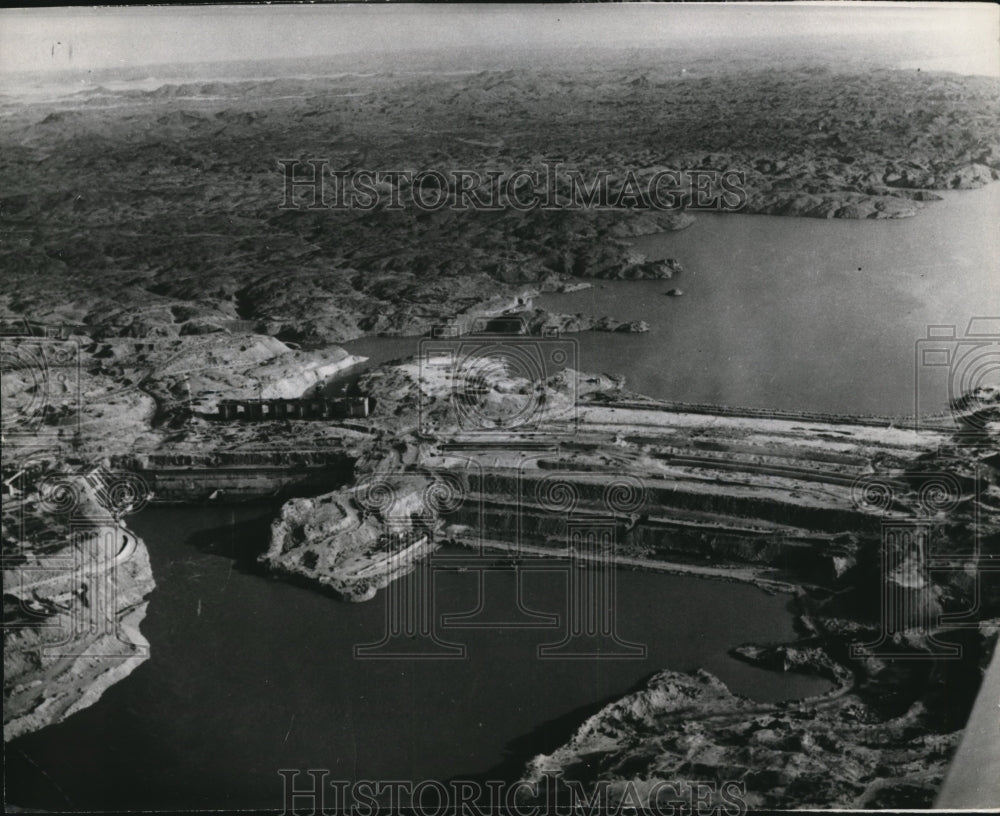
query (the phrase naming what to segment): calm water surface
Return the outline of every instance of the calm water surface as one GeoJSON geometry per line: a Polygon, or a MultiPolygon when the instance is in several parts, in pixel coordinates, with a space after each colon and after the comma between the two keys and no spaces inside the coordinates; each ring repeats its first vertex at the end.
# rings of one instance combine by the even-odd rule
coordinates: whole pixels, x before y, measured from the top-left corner
{"type": "MultiPolygon", "coordinates": [[[[624,373],[630,389],[664,399],[786,409],[897,415],[914,414],[915,342],[926,335],[927,325],[954,324],[960,337],[973,316],[1000,316],[1000,183],[979,190],[944,193],[946,201],[930,203],[916,217],[902,220],[858,221],[767,216],[698,214],[696,222],[684,231],[641,237],[634,244],[652,258],[675,257],[687,270],[670,282],[596,282],[592,290],[542,297],[535,304],[556,311],[607,314],[620,319],[646,319],[652,331],[639,335],[578,334],[580,369],[624,373]],[[667,297],[666,290],[681,287],[683,297],[667,297]]],[[[946,408],[947,395],[922,394],[921,403],[937,410],[946,408]]]]}
{"type": "MultiPolygon", "coordinates": [[[[756,670],[727,657],[727,649],[746,641],[780,641],[794,638],[786,599],[740,585],[632,572],[619,573],[619,634],[649,647],[646,659],[598,661],[538,660],[537,646],[560,639],[559,628],[448,630],[445,639],[468,646],[462,660],[355,660],[353,646],[380,640],[385,626],[385,592],[368,604],[352,605],[259,575],[252,561],[266,543],[272,508],[151,508],[134,525],[149,545],[157,585],[142,629],[152,643],[152,658],[91,708],[8,747],[8,801],[43,808],[280,807],[280,768],[326,768],[339,778],[414,779],[514,773],[529,755],[556,747],[602,702],[626,692],[657,669],[707,667],[738,693],[764,700],[800,697],[826,689],[825,681],[756,670]]],[[[578,334],[580,369],[624,373],[631,388],[661,398],[794,409],[904,414],[913,412],[914,346],[929,324],[955,324],[960,335],[971,316],[1000,314],[997,268],[1000,185],[950,195],[913,220],[852,221],[704,214],[686,231],[638,239],[636,244],[652,257],[677,257],[688,270],[673,282],[598,282],[593,290],[542,298],[538,304],[557,311],[588,312],[649,321],[653,330],[643,335],[578,334]],[[675,285],[685,290],[681,299],[664,296],[675,285]]],[[[437,573],[438,613],[471,610],[478,602],[477,572],[437,573]]],[[[559,571],[528,574],[521,580],[527,605],[541,612],[559,613],[565,601],[565,575],[559,571]]],[[[369,338],[346,345],[376,363],[416,352],[417,338],[369,338]]],[[[513,598],[515,572],[490,573],[496,599],[513,598]]]]}
{"type": "MultiPolygon", "coordinates": [[[[912,416],[916,406],[916,344],[932,325],[954,325],[960,338],[973,317],[1000,317],[1000,183],[977,190],[941,192],[946,200],[930,203],[914,218],[891,220],[818,219],[752,215],[698,213],[694,224],[685,230],[636,238],[634,244],[651,258],[675,257],[687,270],[672,280],[641,282],[594,281],[593,289],[538,298],[535,305],[557,312],[584,313],[647,321],[652,329],[646,334],[576,333],[579,370],[624,374],[629,389],[662,399],[796,410],[912,416]],[[675,286],[684,292],[679,298],[665,296],[675,286]]],[[[368,366],[416,353],[418,338],[366,338],[345,344],[352,352],[372,358],[368,366]]],[[[947,390],[937,388],[920,393],[921,411],[939,411],[947,408],[947,390]]],[[[1000,373],[994,365],[989,381],[1000,383],[1000,373]]]]}
{"type": "MultiPolygon", "coordinates": [[[[152,643],[151,659],[94,705],[58,725],[9,745],[8,801],[42,808],[280,807],[280,768],[328,768],[335,778],[419,779],[516,772],[526,757],[560,744],[599,703],[626,692],[657,669],[704,667],[718,674],[736,692],[762,700],[800,697],[827,689],[825,680],[761,671],[727,657],[726,650],[742,642],[793,639],[787,596],[770,596],[744,585],[624,571],[619,573],[619,633],[627,640],[647,644],[648,657],[637,660],[539,660],[536,646],[561,640],[564,628],[441,630],[442,638],[468,646],[465,660],[356,660],[353,645],[379,641],[385,629],[385,592],[368,604],[349,604],[254,573],[251,558],[266,544],[267,508],[152,508],[133,523],[148,544],[157,583],[142,630],[152,643]]],[[[537,572],[524,578],[524,604],[539,612],[559,613],[565,602],[565,573],[537,572]]],[[[439,572],[436,591],[441,613],[476,609],[478,573],[439,572]]],[[[496,580],[487,609],[497,611],[513,597],[515,574],[510,568],[490,574],[496,580]]]]}

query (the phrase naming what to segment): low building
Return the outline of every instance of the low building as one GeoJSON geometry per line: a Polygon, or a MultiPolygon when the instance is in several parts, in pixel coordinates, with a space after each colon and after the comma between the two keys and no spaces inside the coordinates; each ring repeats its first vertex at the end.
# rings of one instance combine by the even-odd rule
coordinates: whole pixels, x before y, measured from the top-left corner
{"type": "Polygon", "coordinates": [[[217,408],[217,419],[224,420],[266,421],[285,419],[303,419],[307,420],[328,419],[364,418],[370,415],[370,400],[368,396],[338,398],[256,399],[227,399],[219,401],[217,408]]]}

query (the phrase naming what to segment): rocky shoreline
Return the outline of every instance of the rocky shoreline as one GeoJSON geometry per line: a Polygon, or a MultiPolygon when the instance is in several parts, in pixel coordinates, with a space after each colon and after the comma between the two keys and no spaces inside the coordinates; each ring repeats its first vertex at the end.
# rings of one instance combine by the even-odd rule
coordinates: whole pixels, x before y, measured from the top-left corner
{"type": "Polygon", "coordinates": [[[13,506],[5,506],[5,513],[21,513],[32,541],[55,538],[55,549],[45,554],[28,549],[15,569],[4,569],[5,638],[4,741],[56,723],[95,703],[109,687],[121,681],[148,659],[150,645],[140,630],[155,583],[145,544],[133,532],[110,517],[85,479],[70,475],[58,478],[58,490],[74,492],[74,507],[63,506],[53,515],[50,508],[39,508],[27,494],[13,506]],[[73,532],[70,546],[64,549],[57,542],[73,532]]]}
{"type": "MultiPolygon", "coordinates": [[[[28,364],[4,375],[4,505],[5,605],[19,624],[5,629],[5,740],[58,721],[89,704],[143,662],[148,646],[138,630],[154,584],[145,545],[103,512],[81,475],[100,467],[143,476],[165,498],[195,501],[288,489],[295,495],[281,510],[261,562],[273,573],[360,603],[370,599],[445,542],[587,558],[566,548],[568,520],[574,511],[605,523],[623,566],[750,582],[773,591],[796,591],[802,640],[792,644],[746,644],[735,654],[759,666],[824,674],[838,685],[827,697],[764,707],[736,697],[710,674],[664,672],[585,722],[568,744],[530,762],[523,778],[535,783],[554,770],[589,787],[671,779],[743,779],[751,807],[928,805],[967,713],[941,697],[948,671],[972,686],[995,640],[996,581],[984,577],[980,629],[966,635],[968,661],[924,670],[931,638],[899,638],[912,663],[851,657],[851,646],[877,640],[878,533],[888,512],[914,518],[929,474],[944,473],[964,491],[947,515],[933,515],[946,552],[959,562],[981,509],[986,554],[997,552],[996,405],[986,405],[975,445],[890,422],[662,404],[627,393],[619,379],[564,369],[540,382],[497,361],[477,371],[430,370],[411,359],[377,367],[357,380],[372,413],[340,421],[224,421],[216,410],[222,399],[309,398],[363,360],[334,345],[360,336],[427,336],[444,323],[466,333],[476,325],[530,336],[579,331],[644,332],[642,321],[551,313],[530,304],[539,292],[572,291],[598,280],[670,280],[683,269],[677,260],[651,261],[628,243],[632,237],[689,227],[695,208],[655,211],[639,196],[618,208],[488,212],[357,210],[285,207],[275,156],[328,157],[338,166],[539,168],[552,155],[585,178],[606,171],[612,196],[663,171],[744,173],[742,212],[825,218],[933,218],[934,189],[971,189],[1000,176],[1000,85],[991,80],[881,70],[792,69],[781,75],[762,65],[687,78],[663,55],[642,66],[631,53],[619,69],[498,69],[447,77],[377,71],[311,80],[168,84],[151,91],[102,89],[38,104],[3,99],[0,314],[28,364]],[[116,565],[109,596],[66,567],[72,516],[43,502],[42,481],[62,475],[79,488],[78,517],[129,554],[116,565]],[[101,624],[98,634],[75,636],[45,660],[41,620],[70,626],[81,609],[101,624]],[[67,377],[36,403],[40,346],[67,377]],[[503,422],[527,415],[531,431],[512,440],[503,422]],[[644,110],[644,126],[623,131],[623,110],[644,110]],[[428,120],[452,123],[444,133],[413,126],[428,120]],[[25,432],[7,442],[8,417],[25,432]]],[[[968,609],[974,585],[961,570],[935,583],[919,579],[912,556],[888,581],[908,601],[929,592],[935,612],[968,609]]]]}
{"type": "MultiPolygon", "coordinates": [[[[947,433],[898,427],[891,420],[856,419],[667,404],[630,394],[613,378],[565,372],[548,380],[531,441],[551,440],[540,448],[466,432],[453,412],[451,380],[406,360],[373,368],[357,382],[375,405],[371,415],[342,423],[228,422],[196,414],[185,417],[183,445],[177,437],[178,408],[166,410],[158,427],[113,438],[117,448],[136,458],[136,440],[147,440],[148,450],[139,456],[151,477],[161,456],[174,463],[185,448],[194,474],[200,457],[217,465],[249,455],[266,439],[271,449],[317,443],[354,463],[335,491],[290,500],[275,520],[262,564],[276,575],[363,603],[446,543],[508,551],[512,557],[565,555],[586,562],[588,556],[567,550],[563,501],[611,520],[617,532],[616,566],[749,582],[769,591],[794,592],[803,639],[792,644],[744,644],[733,655],[762,667],[821,674],[836,684],[827,697],[761,708],[734,697],[711,675],[662,673],[647,688],[597,714],[565,747],[530,762],[524,779],[533,783],[555,769],[586,786],[626,783],[641,754],[649,763],[648,778],[723,777],[743,767],[750,801],[759,806],[817,804],[926,803],[937,785],[962,727],[908,675],[889,664],[849,658],[850,643],[875,639],[878,628],[862,610],[860,587],[870,581],[880,509],[852,506],[853,486],[877,460],[902,509],[918,497],[921,474],[950,443],[947,433]],[[671,731],[674,713],[703,705],[698,734],[701,758],[692,766],[685,735],[671,731]],[[833,751],[850,756],[843,775],[814,786],[833,751]],[[507,522],[516,503],[522,539],[515,545],[507,522]],[[565,439],[550,436],[569,415],[576,431],[565,439]],[[818,440],[837,438],[838,455],[828,458],[818,440]],[[766,775],[755,761],[766,749],[775,772],[766,775]],[[621,718],[624,709],[646,711],[645,719],[621,718]],[[881,770],[876,780],[865,770],[874,762],[881,770]]],[[[8,644],[8,734],[13,737],[69,716],[130,672],[143,658],[76,662],[54,670],[29,661],[11,664],[11,656],[30,652],[29,630],[16,630],[8,644]]],[[[228,381],[249,383],[262,369],[270,382],[299,382],[292,367],[316,368],[307,353],[244,341],[224,369],[228,381]]],[[[141,541],[121,577],[124,590],[115,609],[121,631],[136,632],[153,581],[141,541]]],[[[478,411],[504,410],[533,393],[501,364],[486,369],[475,399],[478,411]]],[[[167,348],[165,368],[150,367],[144,390],[156,395],[161,412],[183,376],[182,358],[167,348]]],[[[219,382],[201,373],[192,403],[206,410],[219,382]]],[[[984,392],[962,404],[980,420],[994,410],[995,394],[984,392]]],[[[937,589],[946,604],[961,605],[970,587],[960,582],[937,589]]],[[[967,644],[970,654],[987,655],[994,639],[986,623],[981,636],[967,644]]],[[[960,549],[965,510],[953,516],[949,535],[960,549]]],[[[965,481],[969,462],[960,458],[954,477],[965,481]]],[[[107,456],[113,437],[99,436],[102,452],[107,456]]],[[[25,502],[42,497],[25,484],[25,502]]],[[[289,476],[301,466],[288,461],[289,476]]]]}
{"type": "MultiPolygon", "coordinates": [[[[575,553],[566,543],[564,508],[613,520],[617,533],[614,567],[657,570],[752,583],[771,591],[794,592],[801,640],[788,644],[743,644],[732,655],[762,668],[818,674],[834,683],[829,694],[765,707],[734,696],[706,672],[658,674],[646,689],[611,705],[587,722],[565,747],[529,762],[523,781],[544,787],[546,776],[579,781],[590,796],[598,785],[623,790],[636,780],[744,779],[750,807],[929,805],[957,742],[962,721],[922,686],[919,656],[932,640],[909,639],[904,647],[918,659],[910,664],[851,657],[852,644],[877,640],[878,628],[862,599],[877,570],[879,512],[862,511],[851,497],[870,474],[871,461],[895,462],[882,478],[897,486],[899,511],[918,495],[923,472],[949,443],[948,435],[895,428],[891,422],[808,419],[766,412],[690,414],[630,395],[610,380],[577,374],[577,426],[571,439],[527,456],[516,443],[490,445],[488,437],[471,438],[449,424],[434,381],[422,378],[423,409],[439,419],[432,434],[422,433],[411,382],[418,372],[405,361],[374,371],[362,381],[390,420],[391,434],[359,461],[355,484],[323,497],[295,503],[276,526],[266,565],[359,601],[413,567],[411,541],[436,541],[507,553],[513,558],[560,555],[599,567],[608,557],[575,553]],[[839,446],[834,466],[815,445],[835,428],[839,446]],[[379,583],[357,577],[367,569],[382,570],[379,583]],[[364,528],[364,547],[353,547],[351,531],[364,528]],[[838,773],[827,773],[834,756],[846,757],[838,773]],[[699,457],[683,447],[696,439],[699,457]],[[505,521],[518,516],[517,536],[505,521]],[[660,468],[670,487],[660,491],[660,468]],[[658,445],[671,453],[658,458],[658,445]]],[[[975,660],[951,669],[975,678],[996,640],[996,624],[984,621],[983,630],[964,645],[975,660]]],[[[949,537],[959,549],[977,512],[967,508],[954,516],[949,537]]],[[[967,602],[968,586],[960,581],[934,589],[949,605],[967,602]]],[[[565,407],[558,392],[568,383],[555,381],[544,409],[555,423],[565,407]]],[[[894,592],[926,592],[901,575],[894,592]]],[[[498,399],[517,387],[497,373],[498,399]]],[[[950,466],[965,480],[970,462],[962,456],[950,466]]],[[[994,401],[986,394],[976,410],[995,412],[994,401]]],[[[979,531],[992,541],[996,532],[992,526],[979,531]]],[[[537,438],[549,427],[543,414],[537,438]]]]}
{"type": "Polygon", "coordinates": [[[860,700],[838,690],[829,695],[773,705],[761,705],[732,694],[719,679],[702,669],[687,674],[665,670],[649,680],[645,688],[611,704],[587,720],[564,747],[531,760],[521,781],[540,790],[540,802],[553,778],[581,784],[588,797],[599,787],[610,806],[621,806],[636,790],[641,796],[659,784],[699,778],[717,787],[727,780],[737,782],[740,800],[750,809],[828,807],[849,808],[927,806],[935,795],[957,743],[958,733],[935,734],[920,706],[889,719],[875,718],[860,700]]]}
{"type": "MultiPolygon", "coordinates": [[[[903,508],[918,498],[920,474],[950,442],[945,431],[917,431],[891,421],[667,404],[630,394],[616,379],[567,371],[546,381],[546,399],[537,405],[537,428],[524,443],[468,432],[453,411],[451,372],[422,372],[414,359],[383,365],[362,375],[357,385],[374,403],[371,415],[343,422],[222,422],[209,411],[221,392],[237,387],[250,397],[255,382],[307,384],[304,375],[332,363],[350,365],[348,355],[297,351],[276,340],[236,339],[212,351],[222,363],[219,373],[186,374],[188,364],[205,353],[170,344],[141,359],[142,393],[155,401],[156,412],[135,412],[149,426],[124,432],[96,402],[87,407],[87,418],[109,417],[105,435],[93,421],[85,455],[109,457],[154,481],[159,467],[189,470],[275,464],[297,479],[302,467],[328,467],[332,453],[345,463],[342,488],[286,502],[273,525],[270,547],[260,560],[272,573],[361,603],[411,570],[442,543],[509,549],[512,557],[563,555],[586,559],[567,550],[562,502],[572,495],[579,510],[606,516],[617,530],[617,568],[649,569],[752,583],[769,591],[794,592],[804,641],[791,644],[747,644],[734,654],[767,668],[816,672],[835,681],[843,693],[819,707],[839,745],[862,741],[861,732],[833,721],[854,708],[867,712],[859,721],[895,729],[883,714],[887,667],[850,660],[844,645],[877,634],[851,589],[870,580],[879,510],[853,506],[853,486],[877,460],[903,508]],[[522,527],[516,549],[508,521],[516,504],[522,527]],[[280,450],[311,448],[319,453],[284,462],[280,450]],[[837,439],[837,456],[824,455],[822,439],[837,439]],[[866,679],[844,692],[845,671],[866,679]],[[565,439],[555,434],[571,416],[575,431],[565,439]],[[277,458],[260,460],[262,442],[277,458]]],[[[8,665],[8,733],[22,734],[80,710],[142,661],[127,657],[119,662],[80,661],[54,671],[28,661],[8,665]]],[[[522,404],[534,390],[499,364],[482,371],[472,408],[486,416],[522,404]]],[[[122,631],[134,631],[153,583],[141,542],[121,578],[125,589],[117,612],[122,631]]],[[[910,693],[927,714],[892,716],[916,729],[934,720],[941,768],[954,742],[954,724],[940,724],[940,704],[910,693]]],[[[86,359],[123,369],[130,359],[112,340],[90,346],[86,359]]],[[[765,779],[761,802],[808,802],[799,792],[765,779]]],[[[962,403],[975,417],[990,416],[996,396],[985,392],[962,403]]],[[[919,745],[890,740],[864,750],[916,757],[919,745]]],[[[710,704],[742,717],[746,707],[714,688],[710,704]]],[[[7,656],[20,654],[33,644],[29,630],[15,630],[7,656]]],[[[671,678],[670,697],[690,694],[689,683],[712,686],[712,681],[671,678]]],[[[960,583],[939,589],[948,604],[960,604],[969,588],[960,583]]],[[[909,770],[893,764],[893,788],[910,790],[909,770]]],[[[575,767],[571,746],[541,765],[575,767]]],[[[779,707],[767,715],[795,724],[799,709],[779,707]]],[[[620,732],[620,739],[634,745],[661,732],[620,732]]],[[[934,773],[910,793],[920,802],[936,783],[934,773]]],[[[95,393],[103,375],[88,364],[87,389],[95,393]]],[[[963,511],[951,520],[955,546],[962,542],[963,511]]],[[[40,501],[41,493],[24,484],[23,501],[40,501]]],[[[854,785],[855,802],[877,794],[854,785]]],[[[966,480],[968,461],[958,460],[956,478],[966,480]]],[[[990,646],[986,635],[969,650],[984,653],[990,646]]],[[[707,739],[726,741],[725,732],[705,732],[707,739]]]]}
{"type": "Polygon", "coordinates": [[[0,306],[7,316],[54,325],[85,326],[93,339],[219,336],[227,332],[258,332],[314,349],[369,335],[412,336],[464,316],[489,315],[500,300],[511,310],[522,290],[553,291],[587,280],[670,277],[670,262],[650,261],[628,245],[634,236],[686,228],[697,216],[697,201],[680,198],[667,210],[642,191],[657,176],[683,181],[692,174],[739,174],[736,198],[707,210],[825,218],[932,218],[936,190],[970,189],[994,182],[1000,174],[998,85],[989,79],[886,70],[819,70],[804,64],[779,75],[758,65],[743,71],[681,79],[675,57],[651,56],[648,66],[633,53],[619,67],[597,70],[585,63],[553,69],[486,70],[463,78],[374,74],[271,82],[170,84],[151,91],[95,91],[46,102],[3,102],[6,190],[0,201],[0,225],[8,238],[0,252],[9,279],[0,306]],[[273,162],[276,155],[317,157],[349,170],[371,155],[379,167],[460,167],[508,173],[530,167],[541,175],[531,192],[549,194],[548,164],[560,165],[553,187],[555,209],[460,211],[309,209],[282,206],[283,184],[273,162]],[[573,173],[585,181],[603,177],[612,207],[559,207],[574,198],[573,173]],[[644,109],[650,126],[622,131],[621,105],[644,109]],[[459,123],[442,136],[421,133],[415,117],[459,123]],[[160,168],[157,185],[139,190],[133,183],[150,165],[160,168]],[[321,132],[340,132],[347,119],[336,156],[321,132]],[[583,109],[589,110],[587,129],[570,124],[583,109]],[[116,146],[116,163],[107,165],[105,143],[116,146]],[[47,295],[57,286],[67,289],[58,303],[47,295]],[[401,143],[391,133],[412,134],[401,143]]]}

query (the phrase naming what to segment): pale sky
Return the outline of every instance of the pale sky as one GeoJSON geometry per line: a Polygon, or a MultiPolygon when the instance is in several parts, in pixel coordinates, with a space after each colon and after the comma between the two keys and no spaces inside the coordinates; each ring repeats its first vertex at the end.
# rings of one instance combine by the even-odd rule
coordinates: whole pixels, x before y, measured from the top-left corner
{"type": "Polygon", "coordinates": [[[571,45],[647,46],[691,41],[706,35],[749,38],[776,35],[807,38],[820,37],[831,44],[844,37],[885,35],[886,42],[928,41],[947,58],[960,55],[969,72],[1000,75],[1000,9],[992,3],[880,4],[866,2],[819,4],[668,4],[468,5],[339,5],[12,9],[0,12],[0,71],[94,69],[168,63],[318,56],[358,52],[379,52],[456,47],[552,46],[571,45]]]}

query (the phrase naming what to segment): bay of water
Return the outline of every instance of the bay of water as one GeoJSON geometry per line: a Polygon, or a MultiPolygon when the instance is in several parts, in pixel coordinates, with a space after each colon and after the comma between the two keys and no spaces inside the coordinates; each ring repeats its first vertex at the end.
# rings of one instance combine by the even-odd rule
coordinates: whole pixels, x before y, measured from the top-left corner
{"type": "MultiPolygon", "coordinates": [[[[651,258],[674,257],[686,270],[671,281],[595,282],[594,289],[539,298],[535,304],[557,312],[581,312],[649,322],[649,334],[578,334],[579,369],[624,374],[628,388],[657,398],[781,409],[911,416],[916,402],[916,344],[932,325],[954,325],[960,338],[974,316],[1000,316],[1000,183],[977,190],[945,192],[946,200],[930,203],[916,217],[897,220],[830,220],[735,214],[697,214],[695,223],[683,231],[640,237],[634,244],[651,258]],[[665,296],[675,286],[683,290],[682,297],[665,296]]],[[[938,410],[946,408],[947,393],[921,395],[921,405],[938,410]]]]}
{"type": "MultiPolygon", "coordinates": [[[[142,630],[153,645],[151,659],[89,709],[8,746],[7,800],[18,805],[53,809],[281,807],[281,768],[325,768],[334,778],[412,779],[515,775],[533,753],[552,750],[605,701],[623,695],[656,670],[704,667],[721,677],[734,691],[763,701],[801,697],[826,689],[825,680],[760,671],[731,659],[726,652],[737,643],[793,640],[788,600],[742,585],[626,571],[618,572],[619,635],[648,647],[643,660],[540,660],[537,647],[561,639],[561,629],[449,629],[443,637],[468,649],[459,660],[357,660],[354,645],[379,641],[385,630],[386,592],[367,604],[351,605],[262,575],[253,561],[266,544],[273,507],[150,508],[133,525],[148,544],[157,583],[142,630]]],[[[671,282],[596,282],[592,290],[542,297],[537,304],[555,311],[586,312],[651,323],[649,334],[577,334],[578,369],[624,374],[633,390],[666,399],[853,413],[910,414],[914,408],[915,346],[929,325],[954,324],[960,337],[971,317],[999,315],[1000,184],[948,195],[912,220],[854,221],[701,214],[689,230],[637,239],[636,245],[651,257],[676,257],[687,270],[671,282]],[[673,286],[685,290],[679,299],[664,295],[673,286]]],[[[478,571],[436,574],[437,614],[474,609],[478,601],[478,571]]],[[[524,603],[540,612],[563,614],[566,574],[556,570],[523,576],[524,603]]],[[[345,345],[374,364],[416,352],[418,338],[368,338],[345,345]]],[[[490,573],[498,597],[513,598],[517,573],[510,569],[490,573]]]]}
{"type": "MultiPolygon", "coordinates": [[[[918,390],[917,345],[931,326],[953,326],[959,340],[974,317],[1000,318],[1000,183],[976,190],[939,192],[945,200],[928,203],[916,217],[894,220],[815,219],[759,215],[699,213],[689,229],[635,238],[634,245],[651,258],[674,257],[686,271],[667,281],[593,281],[592,289],[537,297],[535,305],[556,312],[582,313],[648,322],[651,331],[640,334],[585,332],[569,336],[577,343],[577,370],[625,375],[627,388],[660,399],[792,410],[901,416],[947,409],[947,389],[918,390]],[[681,298],[665,295],[672,288],[682,289],[681,298]]],[[[369,366],[417,353],[418,338],[369,338],[344,344],[351,352],[370,357],[369,366]]],[[[1000,385],[1000,372],[993,366],[987,380],[1000,385]]]]}
{"type": "MultiPolygon", "coordinates": [[[[252,560],[266,544],[271,507],[149,508],[132,525],[148,544],[157,585],[141,628],[152,644],[151,658],[90,708],[8,746],[7,801],[49,809],[228,808],[281,807],[281,768],[324,768],[340,779],[439,779],[516,774],[527,757],[560,745],[603,701],[623,695],[656,670],[706,668],[725,680],[733,691],[764,701],[816,694],[829,686],[821,679],[759,670],[728,657],[727,650],[742,643],[793,640],[787,596],[772,596],[746,585],[626,571],[618,572],[618,631],[623,639],[647,645],[645,659],[607,660],[538,659],[537,646],[561,640],[565,627],[566,574],[560,570],[526,574],[522,579],[526,607],[563,616],[559,626],[542,629],[446,629],[438,636],[467,647],[466,658],[446,660],[356,660],[353,646],[379,641],[385,631],[385,591],[368,604],[350,604],[257,573],[252,560]]],[[[469,611],[478,605],[478,571],[439,571],[435,578],[439,613],[469,611]]],[[[504,607],[517,586],[513,567],[491,572],[493,607],[504,607]]]]}

